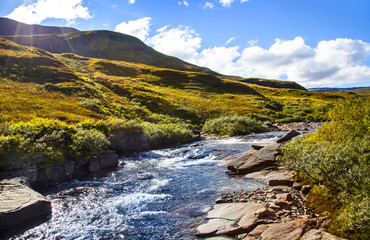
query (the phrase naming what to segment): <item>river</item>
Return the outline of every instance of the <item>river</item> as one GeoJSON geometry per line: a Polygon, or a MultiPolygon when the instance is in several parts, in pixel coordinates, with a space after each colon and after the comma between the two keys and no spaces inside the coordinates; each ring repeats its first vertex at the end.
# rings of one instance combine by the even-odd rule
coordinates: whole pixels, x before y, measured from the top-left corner
{"type": "Polygon", "coordinates": [[[253,190],[265,185],[240,177],[232,177],[225,174],[225,168],[218,166],[219,162],[230,154],[250,149],[251,144],[270,143],[282,136],[285,132],[272,132],[227,139],[202,141],[167,149],[150,151],[119,159],[125,164],[104,177],[88,181],[77,181],[62,184],[46,193],[46,197],[52,202],[53,213],[50,220],[15,237],[13,239],[173,239],[196,239],[193,234],[195,228],[202,220],[205,210],[213,205],[215,200],[222,194],[237,191],[253,190]]]}

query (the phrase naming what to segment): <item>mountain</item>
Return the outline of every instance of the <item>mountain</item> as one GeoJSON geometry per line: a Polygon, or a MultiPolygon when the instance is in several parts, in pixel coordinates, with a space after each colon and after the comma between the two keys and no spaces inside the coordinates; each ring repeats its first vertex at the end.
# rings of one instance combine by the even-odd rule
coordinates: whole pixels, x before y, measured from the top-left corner
{"type": "Polygon", "coordinates": [[[16,21],[11,19],[5,18],[0,17],[0,36],[4,36],[25,35],[29,35],[50,34],[58,34],[56,35],[62,34],[79,31],[75,29],[67,27],[54,27],[50,26],[32,25],[27,24],[16,21]]]}
{"type": "Polygon", "coordinates": [[[308,88],[307,90],[315,92],[321,92],[338,91],[342,91],[359,92],[368,92],[370,87],[359,87],[341,88],[334,88],[326,87],[323,87],[319,88],[308,88]]]}
{"type": "Polygon", "coordinates": [[[68,122],[80,122],[88,119],[92,120],[105,119],[111,117],[127,119],[138,119],[151,122],[177,122],[178,119],[197,126],[204,124],[207,119],[228,115],[246,115],[251,114],[258,119],[274,121],[287,121],[318,120],[323,119],[327,104],[334,100],[355,96],[346,92],[324,93],[319,93],[296,89],[272,88],[225,78],[207,73],[177,70],[123,61],[85,57],[70,53],[53,54],[39,48],[23,46],[6,39],[0,39],[0,123],[10,121],[27,121],[36,117],[58,119],[68,122]]]}
{"type": "Polygon", "coordinates": [[[102,30],[100,31],[78,31],[72,28],[49,27],[37,25],[29,25],[17,22],[13,20],[5,18],[0,18],[0,36],[22,45],[40,48],[49,52],[57,54],[64,53],[73,53],[85,57],[100,58],[138,63],[154,66],[179,70],[201,72],[209,73],[215,75],[219,74],[207,68],[201,67],[188,63],[177,58],[160,53],[147,45],[135,37],[120,33],[102,30]]]}
{"type": "Polygon", "coordinates": [[[284,88],[289,89],[293,89],[306,90],[304,87],[295,82],[291,81],[284,81],[267,79],[251,78],[247,78],[245,79],[240,79],[239,81],[246,83],[254,84],[267,87],[275,88],[279,88],[283,89],[284,88]]]}

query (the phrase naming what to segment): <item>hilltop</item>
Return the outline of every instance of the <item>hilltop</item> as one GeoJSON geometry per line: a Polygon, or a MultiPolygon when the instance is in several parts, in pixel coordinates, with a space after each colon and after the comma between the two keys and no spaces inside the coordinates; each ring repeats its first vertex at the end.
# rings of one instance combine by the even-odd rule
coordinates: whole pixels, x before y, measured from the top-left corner
{"type": "Polygon", "coordinates": [[[26,35],[52,34],[62,34],[79,31],[78,30],[73,28],[67,27],[57,27],[49,26],[35,25],[31,25],[19,22],[11,19],[0,17],[0,36],[26,35]]]}

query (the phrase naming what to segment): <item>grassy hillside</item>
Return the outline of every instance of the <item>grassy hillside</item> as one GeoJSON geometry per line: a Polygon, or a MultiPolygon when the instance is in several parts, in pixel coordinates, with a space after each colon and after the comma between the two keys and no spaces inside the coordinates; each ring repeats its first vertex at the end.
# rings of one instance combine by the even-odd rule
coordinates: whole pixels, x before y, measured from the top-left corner
{"type": "Polygon", "coordinates": [[[69,122],[79,121],[83,118],[92,120],[113,117],[129,119],[137,119],[154,122],[182,120],[200,127],[207,119],[230,115],[242,115],[253,114],[260,119],[276,121],[311,120],[325,120],[325,113],[330,106],[331,102],[344,98],[350,98],[356,95],[347,92],[329,93],[316,93],[303,90],[274,88],[220,78],[211,74],[187,71],[174,70],[127,62],[84,57],[69,53],[54,55],[43,50],[35,48],[22,46],[5,39],[0,39],[1,97],[0,101],[3,106],[10,105],[0,109],[4,121],[10,121],[29,120],[33,117],[45,117],[59,119],[69,122]],[[12,97],[7,89],[16,89],[20,93],[12,97]],[[54,107],[60,111],[50,111],[54,107]]]}
{"type": "Polygon", "coordinates": [[[107,31],[80,31],[59,35],[41,35],[19,36],[10,36],[4,37],[21,45],[36,47],[52,53],[74,53],[86,57],[100,58],[140,63],[160,67],[180,70],[202,72],[210,73],[215,75],[219,75],[209,69],[200,67],[183,61],[177,58],[160,53],[149,47],[137,38],[127,35],[115,32],[107,31]]]}
{"type": "Polygon", "coordinates": [[[304,87],[294,82],[290,81],[283,81],[267,79],[249,78],[245,78],[247,79],[241,79],[240,81],[242,82],[254,84],[267,87],[276,88],[282,88],[293,89],[306,90],[304,87]]]}
{"type": "Polygon", "coordinates": [[[0,36],[24,35],[28,35],[49,34],[63,34],[71,32],[78,31],[76,29],[68,27],[54,27],[50,26],[32,25],[27,24],[16,21],[11,19],[5,18],[0,17],[0,36]]]}

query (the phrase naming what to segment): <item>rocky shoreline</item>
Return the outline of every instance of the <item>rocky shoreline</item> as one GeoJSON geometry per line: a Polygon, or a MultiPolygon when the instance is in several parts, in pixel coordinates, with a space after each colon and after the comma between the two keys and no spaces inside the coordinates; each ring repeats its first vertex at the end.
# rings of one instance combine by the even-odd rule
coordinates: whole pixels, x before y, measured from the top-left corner
{"type": "Polygon", "coordinates": [[[222,196],[215,201],[216,205],[208,212],[202,224],[197,227],[195,235],[201,238],[217,240],[228,239],[263,240],[282,240],[286,239],[307,240],[334,239],[343,239],[330,234],[325,231],[330,220],[329,218],[317,214],[306,205],[306,196],[311,189],[309,185],[302,185],[295,178],[296,173],[290,170],[282,163],[276,161],[276,157],[279,153],[279,149],[283,144],[299,134],[293,130],[273,144],[265,146],[252,146],[252,149],[244,153],[228,157],[221,165],[227,167],[227,173],[231,175],[242,175],[247,178],[253,179],[256,181],[265,183],[266,187],[249,192],[242,192],[226,194],[222,196]]]}
{"type": "MultiPolygon", "coordinates": [[[[9,177],[26,177],[24,178],[16,178],[12,180],[7,179],[0,181],[0,198],[1,202],[14,202],[10,210],[9,205],[5,206],[0,205],[0,222],[5,224],[0,227],[8,232],[8,229],[16,229],[31,225],[46,219],[51,215],[51,208],[41,212],[45,213],[41,218],[38,214],[39,203],[28,205],[26,206],[17,200],[20,191],[26,194],[37,196],[42,203],[47,202],[41,195],[29,188],[29,185],[37,189],[51,186],[74,179],[88,178],[95,176],[100,176],[108,171],[110,171],[118,166],[118,156],[115,151],[110,151],[91,158],[87,161],[69,161],[65,163],[53,166],[43,167],[36,164],[25,164],[2,167],[2,173],[6,172],[9,177]],[[8,216],[12,217],[21,215],[28,214],[29,216],[21,217],[19,221],[8,221],[8,216]],[[9,186],[9,181],[14,181],[9,186]]],[[[286,186],[278,190],[264,189],[249,193],[237,193],[230,195],[226,195],[216,201],[218,206],[225,204],[244,204],[251,205],[253,209],[266,208],[272,215],[268,217],[271,218],[275,215],[275,219],[269,219],[269,224],[276,223],[281,223],[287,220],[288,214],[292,219],[296,220],[297,216],[309,215],[303,205],[304,199],[304,195],[299,196],[291,190],[287,191],[286,187],[297,190],[297,186],[294,183],[294,177],[292,172],[285,169],[286,168],[274,160],[282,143],[281,142],[267,146],[253,146],[253,149],[245,153],[235,156],[231,156],[222,163],[227,168],[230,175],[238,175],[242,174],[257,181],[263,182],[271,186],[277,186],[281,185],[286,186]],[[297,211],[287,214],[288,209],[284,208],[279,209],[269,204],[283,197],[281,194],[288,194],[286,198],[294,197],[299,203],[297,206],[291,203],[286,203],[297,211]],[[271,209],[276,213],[272,214],[271,209]]],[[[218,235],[226,236],[225,231],[217,231],[206,232],[198,231],[198,236],[202,237],[218,235]]],[[[279,141],[286,141],[299,134],[293,131],[279,141]]],[[[261,218],[257,225],[267,224],[266,219],[261,218]]],[[[314,217],[304,219],[317,222],[322,221],[314,217]]],[[[303,123],[302,126],[314,126],[309,123],[303,123]]],[[[201,225],[198,229],[208,228],[201,225]]],[[[218,139],[227,137],[221,135],[218,139]]],[[[239,225],[234,221],[233,226],[239,225]]],[[[213,209],[207,214],[212,214],[213,209]]],[[[221,217],[225,223],[227,221],[221,217]]],[[[242,231],[244,235],[247,232],[242,231]]],[[[240,235],[239,233],[232,236],[240,235]]],[[[207,135],[205,139],[209,139],[207,135]]],[[[208,217],[205,219],[212,219],[208,217]]]]}

